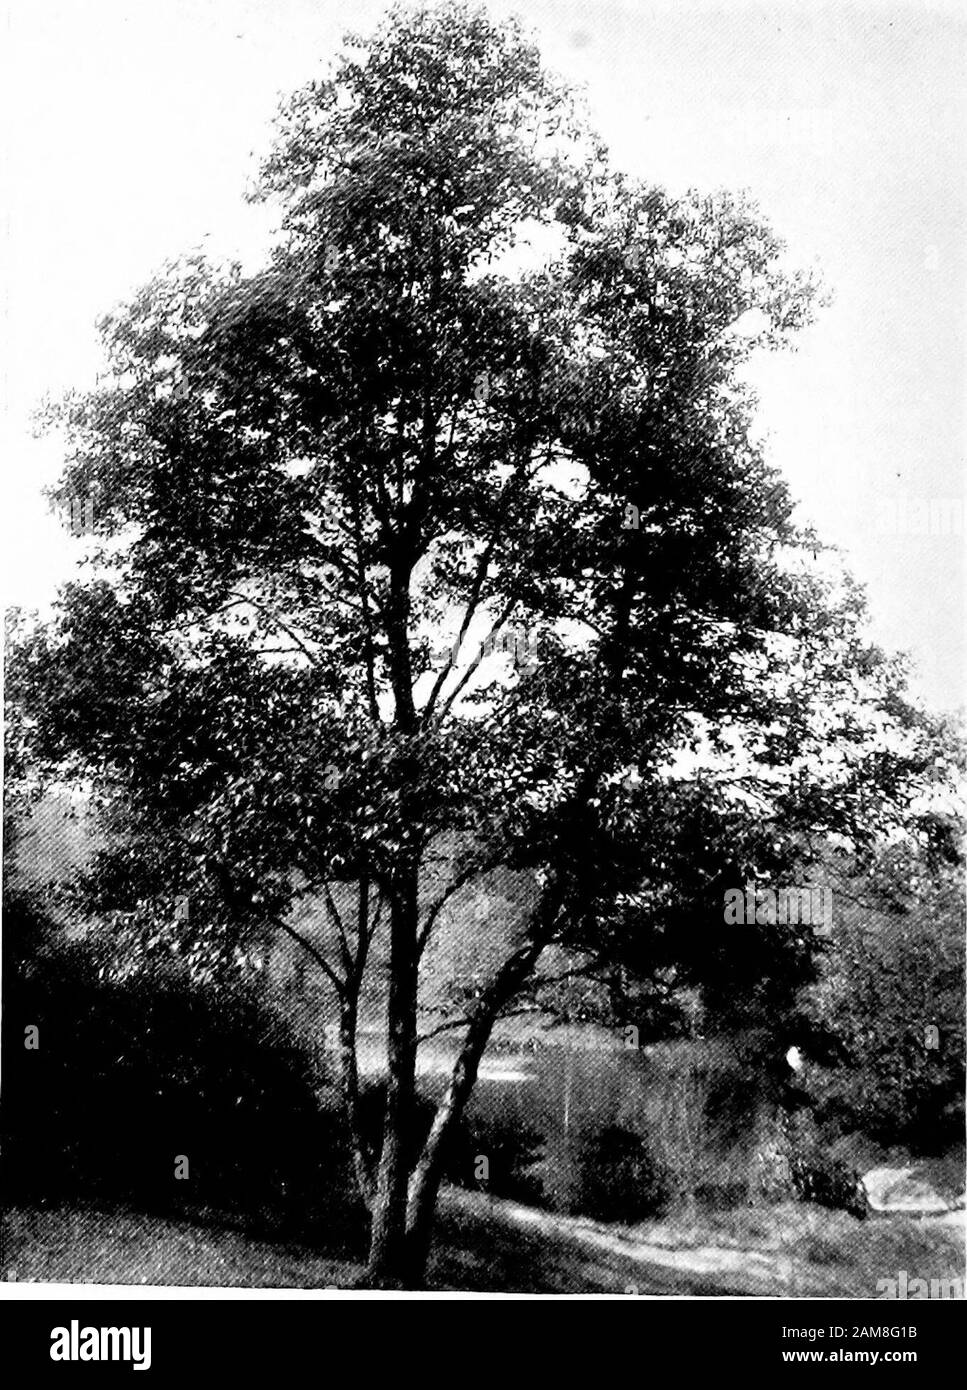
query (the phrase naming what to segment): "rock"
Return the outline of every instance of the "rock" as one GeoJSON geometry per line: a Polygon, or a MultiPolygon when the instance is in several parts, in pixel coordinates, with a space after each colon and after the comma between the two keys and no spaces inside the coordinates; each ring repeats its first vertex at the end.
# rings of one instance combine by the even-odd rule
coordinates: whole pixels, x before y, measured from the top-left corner
{"type": "Polygon", "coordinates": [[[941,1196],[931,1184],[912,1167],[904,1168],[879,1167],[870,1170],[861,1179],[871,1211],[888,1213],[927,1214],[941,1213],[954,1210],[963,1205],[962,1198],[958,1201],[951,1201],[941,1196]]]}

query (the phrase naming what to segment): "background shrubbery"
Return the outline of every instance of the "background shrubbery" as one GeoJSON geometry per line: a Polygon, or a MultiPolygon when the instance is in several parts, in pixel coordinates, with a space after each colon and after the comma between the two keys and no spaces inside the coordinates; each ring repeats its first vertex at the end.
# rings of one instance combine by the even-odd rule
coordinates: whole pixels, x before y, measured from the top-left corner
{"type": "Polygon", "coordinates": [[[810,1104],[833,1135],[859,1130],[883,1145],[902,1144],[915,1153],[937,1153],[962,1138],[964,1121],[964,943],[962,889],[959,875],[916,909],[875,921],[846,926],[838,940],[836,955],[817,999],[816,1010],[821,1023],[838,1042],[838,1066],[811,1071],[808,1088],[810,1104]],[[928,1038],[927,1028],[936,1028],[936,1035],[928,1038]]]}
{"type": "Polygon", "coordinates": [[[623,1051],[605,1053],[548,1047],[533,1056],[534,1080],[524,1087],[481,1081],[467,1118],[466,1133],[451,1155],[450,1177],[463,1185],[566,1214],[631,1223],[696,1203],[712,1206],[747,1199],[753,1153],[771,1101],[750,1080],[747,1061],[720,1040],[706,1044],[679,1041],[654,1047],[645,1054],[623,1051]],[[484,1181],[474,1178],[474,1161],[487,1156],[490,1171],[484,1181]]]}
{"type": "Polygon", "coordinates": [[[355,1201],[344,1131],[328,1079],[278,1018],[241,984],[205,988],[177,969],[114,979],[83,944],[58,941],[28,898],[9,898],[4,925],[3,1083],[0,1111],[4,1189],[8,1196],[49,1201],[83,1198],[166,1212],[209,1211],[273,1231],[351,1235],[361,1216],[355,1201]],[[24,1048],[24,1030],[31,1024],[39,1028],[39,1050],[24,1048]],[[174,1178],[177,1154],[189,1158],[189,1179],[174,1178]]]}

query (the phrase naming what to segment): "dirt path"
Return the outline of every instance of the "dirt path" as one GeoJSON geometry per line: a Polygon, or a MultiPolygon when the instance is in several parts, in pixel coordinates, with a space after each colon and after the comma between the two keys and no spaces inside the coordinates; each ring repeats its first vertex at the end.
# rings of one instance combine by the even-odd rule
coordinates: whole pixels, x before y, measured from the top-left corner
{"type": "MultiPolygon", "coordinates": [[[[681,1252],[638,1241],[590,1221],[552,1215],[509,1201],[449,1189],[443,1192],[430,1286],[461,1291],[544,1293],[636,1293],[658,1295],[766,1295],[782,1291],[782,1273],[776,1258],[758,1252],[706,1247],[681,1252]]],[[[0,1227],[0,1278],[43,1282],[300,1287],[346,1286],[361,1272],[361,1266],[301,1247],[254,1239],[239,1232],[124,1212],[64,1208],[49,1210],[19,1208],[6,1213],[0,1227]]]]}
{"type": "MultiPolygon", "coordinates": [[[[925,1278],[963,1276],[964,1213],[917,1220],[901,1216],[858,1223],[840,1213],[811,1213],[812,1236],[795,1260],[783,1252],[774,1233],[757,1244],[707,1241],[691,1245],[671,1226],[665,1232],[659,1222],[642,1232],[541,1211],[515,1202],[451,1188],[442,1193],[430,1278],[431,1288],[466,1292],[544,1294],[619,1294],[804,1298],[815,1296],[872,1297],[878,1273],[905,1269],[925,1278]]],[[[332,1252],[293,1242],[262,1239],[236,1229],[184,1219],[166,1219],[130,1211],[64,1207],[45,1209],[26,1206],[7,1209],[0,1218],[0,1278],[18,1281],[320,1289],[348,1287],[362,1273],[361,1252],[332,1252]]]]}
{"type": "Polygon", "coordinates": [[[505,1286],[527,1292],[580,1293],[634,1292],[655,1295],[807,1296],[812,1281],[780,1253],[705,1245],[683,1250],[671,1250],[585,1219],[555,1215],[507,1200],[448,1189],[441,1197],[438,1246],[433,1268],[433,1283],[438,1287],[492,1289],[505,1286]]]}

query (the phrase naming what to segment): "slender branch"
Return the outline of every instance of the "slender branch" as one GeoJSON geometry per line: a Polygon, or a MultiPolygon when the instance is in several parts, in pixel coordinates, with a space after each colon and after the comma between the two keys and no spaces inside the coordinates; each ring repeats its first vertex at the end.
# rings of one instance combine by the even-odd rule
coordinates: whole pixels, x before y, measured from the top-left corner
{"type": "Polygon", "coordinates": [[[595,978],[593,972],[607,964],[603,957],[600,956],[581,965],[549,976],[533,975],[528,985],[535,990],[574,978],[595,978]]]}
{"type": "Polygon", "coordinates": [[[500,863],[500,855],[493,855],[479,863],[474,863],[465,868],[449,886],[428,913],[418,938],[418,953],[422,955],[431,932],[443,908],[462,887],[473,878],[491,870],[500,863]]]}
{"type": "MultiPolygon", "coordinates": [[[[339,572],[356,588],[361,587],[371,600],[376,610],[382,612],[383,608],[372,589],[368,585],[361,567],[353,564],[333,546],[325,546],[324,563],[339,572]]],[[[356,613],[362,609],[351,599],[330,587],[329,593],[356,613]]]]}
{"type": "MultiPolygon", "coordinates": [[[[465,1016],[442,1023],[426,1033],[418,1035],[416,1040],[418,1046],[448,1031],[469,1025],[473,1019],[465,1016]]],[[[494,1017],[494,1022],[512,1017],[545,1012],[535,1005],[530,1005],[511,1010],[501,1010],[494,1017]]]]}
{"type": "Polygon", "coordinates": [[[374,938],[379,927],[383,908],[385,901],[385,895],[381,884],[377,885],[378,893],[376,906],[371,918],[371,924],[366,932],[365,941],[367,949],[374,938]]]}
{"type": "Polygon", "coordinates": [[[325,902],[330,918],[335,925],[338,933],[342,958],[347,974],[353,969],[353,957],[349,945],[348,937],[343,920],[337,908],[328,883],[325,879],[322,884],[325,902]]]}
{"type": "Polygon", "coordinates": [[[365,654],[367,695],[371,718],[375,726],[380,723],[376,683],[376,664],[372,616],[370,611],[365,562],[363,558],[362,521],[359,494],[357,489],[352,498],[353,512],[354,540],[356,548],[359,599],[362,611],[365,640],[365,654]]]}
{"type": "Polygon", "coordinates": [[[505,605],[484,642],[478,655],[468,668],[456,686],[447,698],[440,712],[439,718],[442,719],[450,710],[454,703],[473,676],[483,660],[485,650],[496,635],[504,626],[517,604],[517,599],[515,595],[505,605]]]}
{"type": "Polygon", "coordinates": [[[194,618],[189,618],[179,623],[165,625],[153,630],[160,636],[182,631],[192,627],[199,626],[224,613],[247,602],[247,599],[239,598],[218,608],[194,618]]]}
{"type": "Polygon", "coordinates": [[[463,619],[449,659],[440,672],[434,684],[423,711],[424,721],[428,721],[444,684],[455,663],[464,640],[480,602],[490,562],[498,534],[496,527],[479,559],[463,619]]]}
{"type": "Polygon", "coordinates": [[[288,625],[267,605],[260,601],[234,591],[229,591],[238,599],[266,615],[270,620],[292,640],[314,666],[318,665],[318,657],[304,643],[295,631],[288,625]]]}
{"type": "Polygon", "coordinates": [[[500,536],[512,495],[520,485],[526,471],[520,464],[505,484],[497,505],[498,515],[484,549],[479,559],[471,586],[467,604],[450,660],[440,673],[428,698],[423,713],[424,722],[429,720],[446,679],[451,669],[482,598],[491,559],[500,536]]]}
{"type": "Polygon", "coordinates": [[[329,979],[340,998],[345,998],[346,984],[335,972],[323,956],[302,933],[281,918],[271,913],[267,919],[295,940],[316,962],[322,969],[329,979]]]}

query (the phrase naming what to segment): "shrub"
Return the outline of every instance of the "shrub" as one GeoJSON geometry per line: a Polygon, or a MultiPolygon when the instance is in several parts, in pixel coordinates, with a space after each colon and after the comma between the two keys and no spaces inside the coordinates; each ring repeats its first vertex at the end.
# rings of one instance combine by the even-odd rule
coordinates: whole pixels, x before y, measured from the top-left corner
{"type": "Polygon", "coordinates": [[[3,1028],[4,1075],[0,1112],[5,1190],[32,1200],[84,1199],[128,1204],[169,1213],[209,1211],[241,1218],[246,1224],[278,1230],[353,1230],[357,1217],[341,1113],[326,1084],[282,1020],[265,1008],[251,987],[225,981],[216,989],[195,983],[181,970],[114,978],[83,943],[51,944],[47,927],[29,901],[13,899],[6,913],[3,1028]],[[39,1029],[38,1049],[26,1049],[24,1029],[39,1029]],[[187,1157],[187,1180],[175,1177],[177,1157],[187,1157]]]}
{"type": "Polygon", "coordinates": [[[860,1174],[844,1161],[830,1154],[816,1150],[794,1159],[791,1166],[793,1187],[799,1199],[834,1209],[840,1209],[859,1217],[866,1216],[866,1203],[860,1183],[860,1174]]]}
{"type": "Polygon", "coordinates": [[[905,1144],[918,1153],[939,1153],[962,1138],[964,1119],[964,937],[962,911],[963,881],[959,872],[942,881],[906,910],[842,928],[829,959],[825,978],[814,1003],[821,1023],[838,1040],[839,1066],[814,1070],[810,1083],[811,1100],[822,1120],[838,1133],[861,1131],[882,1145],[905,1144]]]}
{"type": "Polygon", "coordinates": [[[467,1187],[528,1204],[542,1204],[544,1196],[543,1187],[537,1168],[540,1160],[543,1141],[541,1131],[532,1124],[501,1112],[489,1113],[471,1109],[451,1149],[447,1170],[450,1180],[467,1187]],[[476,1176],[477,1162],[482,1157],[487,1159],[487,1177],[476,1176]]]}
{"type": "Polygon", "coordinates": [[[608,1125],[589,1129],[572,1140],[550,1144],[540,1169],[546,1204],[555,1210],[609,1222],[636,1222],[664,1211],[670,1197],[669,1175],[640,1136],[618,1126],[608,1125]]]}
{"type": "Polygon", "coordinates": [[[783,1127],[792,1192],[801,1200],[833,1209],[843,1210],[857,1217],[865,1217],[867,1210],[866,1199],[858,1169],[832,1146],[828,1137],[808,1109],[786,1117],[783,1127]]]}
{"type": "Polygon", "coordinates": [[[669,1175],[643,1138],[625,1129],[609,1126],[582,1139],[579,1154],[581,1180],[580,1207],[594,1218],[606,1221],[634,1221],[658,1214],[664,1209],[670,1198],[669,1175]]]}

